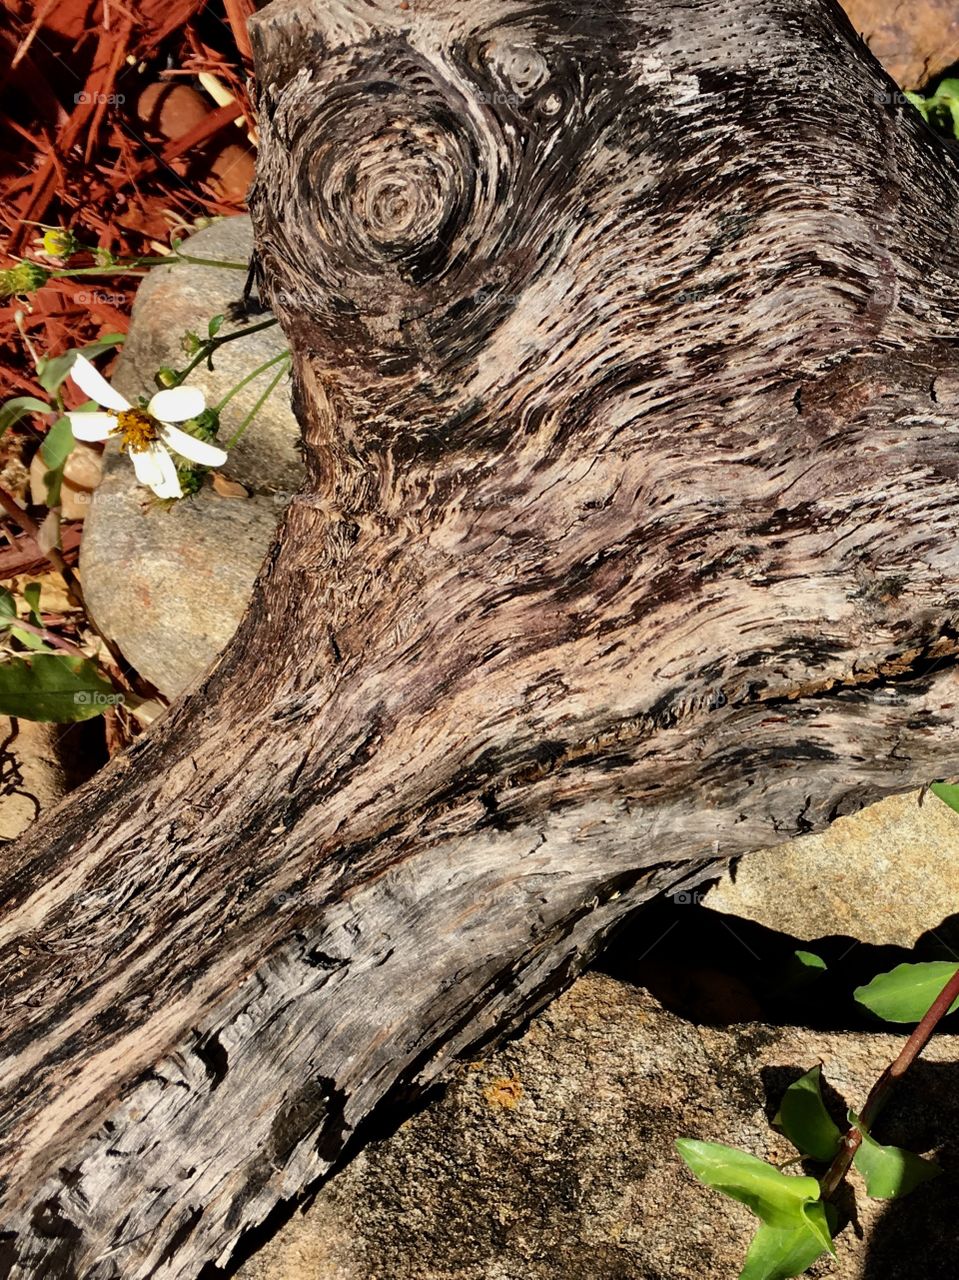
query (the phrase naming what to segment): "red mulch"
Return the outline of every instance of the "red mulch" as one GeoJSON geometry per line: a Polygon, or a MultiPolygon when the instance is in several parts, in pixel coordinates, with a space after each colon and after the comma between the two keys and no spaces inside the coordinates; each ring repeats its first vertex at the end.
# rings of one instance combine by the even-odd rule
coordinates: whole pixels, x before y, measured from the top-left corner
{"type": "MultiPolygon", "coordinates": [[[[56,268],[38,247],[39,223],[70,228],[81,242],[125,257],[155,253],[174,236],[187,235],[200,217],[240,211],[253,153],[247,134],[254,128],[247,86],[252,64],[245,22],[255,8],[253,0],[2,0],[4,17],[0,46],[4,64],[13,63],[0,91],[0,270],[26,255],[56,268]],[[199,72],[213,73],[236,101],[220,107],[198,82],[199,72]]],[[[38,352],[59,353],[111,331],[125,331],[137,277],[111,276],[51,282],[25,299],[0,300],[0,401],[11,395],[41,394],[14,316],[22,310],[24,327],[38,352]]],[[[93,263],[89,257],[71,260],[70,267],[93,263]]]]}

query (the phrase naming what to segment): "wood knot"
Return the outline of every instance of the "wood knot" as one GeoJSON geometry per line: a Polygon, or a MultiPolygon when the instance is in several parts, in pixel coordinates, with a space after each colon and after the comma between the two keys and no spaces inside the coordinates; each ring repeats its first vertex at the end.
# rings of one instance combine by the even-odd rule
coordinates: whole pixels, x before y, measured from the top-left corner
{"type": "MultiPolygon", "coordinates": [[[[295,182],[285,191],[260,192],[264,199],[283,209],[284,237],[289,239],[300,280],[281,300],[286,309],[315,313],[325,296],[351,300],[367,316],[395,311],[397,294],[416,294],[426,285],[444,284],[453,289],[473,246],[483,241],[507,182],[508,150],[494,113],[481,113],[467,87],[401,39],[392,39],[347,68],[334,86],[305,85],[286,96],[283,129],[287,136],[295,182]]],[[[520,73],[528,79],[533,65],[527,59],[520,73]]]]}

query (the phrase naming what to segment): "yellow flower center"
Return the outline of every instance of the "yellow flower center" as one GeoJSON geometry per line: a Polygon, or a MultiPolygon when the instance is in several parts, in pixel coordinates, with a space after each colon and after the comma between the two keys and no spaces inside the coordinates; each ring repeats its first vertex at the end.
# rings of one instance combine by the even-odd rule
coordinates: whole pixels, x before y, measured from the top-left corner
{"type": "Polygon", "coordinates": [[[145,451],[159,438],[159,426],[156,420],[143,409],[131,408],[117,413],[117,426],[112,433],[121,437],[121,448],[139,452],[145,451]]]}

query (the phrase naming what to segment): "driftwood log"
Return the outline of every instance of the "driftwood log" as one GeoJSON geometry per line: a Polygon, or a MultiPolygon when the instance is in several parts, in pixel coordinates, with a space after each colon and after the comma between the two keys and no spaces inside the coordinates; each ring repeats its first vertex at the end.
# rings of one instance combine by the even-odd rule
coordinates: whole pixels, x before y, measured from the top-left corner
{"type": "Polygon", "coordinates": [[[373,1109],[545,1002],[646,898],[701,880],[718,861],[814,828],[883,794],[959,770],[959,433],[957,177],[952,155],[899,97],[831,0],[545,0],[527,7],[518,0],[278,0],[254,20],[263,144],[253,203],[263,275],[295,351],[295,395],[311,480],[291,505],[235,642],[199,689],[7,857],[2,876],[2,1277],[195,1277],[206,1260],[225,1262],[244,1231],[326,1172],[373,1109]]]}

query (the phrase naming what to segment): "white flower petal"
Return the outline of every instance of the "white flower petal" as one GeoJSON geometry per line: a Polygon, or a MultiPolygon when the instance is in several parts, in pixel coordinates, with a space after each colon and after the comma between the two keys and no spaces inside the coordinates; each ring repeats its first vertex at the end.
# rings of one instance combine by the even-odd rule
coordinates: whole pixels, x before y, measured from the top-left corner
{"type": "Polygon", "coordinates": [[[203,466],[214,467],[222,466],[228,457],[226,451],[207,442],[199,440],[176,427],[166,424],[161,424],[160,431],[161,438],[167,445],[189,461],[203,466]]]}
{"type": "Polygon", "coordinates": [[[117,419],[112,415],[102,412],[89,412],[69,411],[66,415],[70,422],[72,432],[75,439],[80,441],[97,442],[105,440],[117,425],[117,419]]]}
{"type": "Polygon", "coordinates": [[[182,498],[182,490],[176,470],[176,465],[169,452],[161,446],[153,446],[151,451],[154,455],[155,459],[163,474],[163,479],[161,485],[154,485],[154,491],[160,498],[182,498]]]}
{"type": "Polygon", "coordinates": [[[161,422],[180,422],[198,416],[205,408],[205,395],[199,388],[191,386],[180,386],[159,391],[152,398],[146,411],[161,422]]]}
{"type": "Polygon", "coordinates": [[[138,482],[155,490],[158,486],[162,487],[165,479],[163,471],[157,456],[158,449],[155,445],[145,450],[130,450],[130,456],[138,482]]]}
{"type": "Polygon", "coordinates": [[[70,376],[76,385],[90,398],[105,408],[122,411],[131,407],[130,403],[117,391],[109,383],[83,355],[78,353],[71,368],[70,376]]]}

